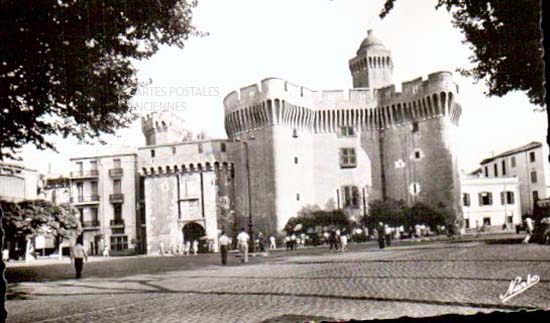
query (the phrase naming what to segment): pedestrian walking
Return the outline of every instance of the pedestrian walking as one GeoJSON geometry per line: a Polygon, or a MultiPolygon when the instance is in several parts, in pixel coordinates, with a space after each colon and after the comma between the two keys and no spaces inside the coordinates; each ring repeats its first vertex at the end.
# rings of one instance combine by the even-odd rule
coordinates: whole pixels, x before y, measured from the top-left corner
{"type": "Polygon", "coordinates": [[[385,228],[383,222],[379,222],[377,229],[378,237],[378,241],[380,249],[384,249],[385,247],[385,228]]]}
{"type": "Polygon", "coordinates": [[[196,255],[197,255],[199,247],[199,243],[198,240],[193,240],[193,246],[192,244],[193,250],[193,254],[196,255]]]}
{"type": "Polygon", "coordinates": [[[528,244],[530,240],[534,230],[534,225],[533,220],[529,217],[528,216],[525,220],[526,228],[527,233],[522,243],[527,244],[528,244]]]}
{"type": "Polygon", "coordinates": [[[336,230],[332,229],[329,235],[329,250],[335,250],[337,249],[336,238],[336,230]]]}
{"type": "Polygon", "coordinates": [[[389,246],[391,245],[391,235],[392,231],[390,227],[386,224],[384,227],[384,232],[386,245],[389,246]]]}
{"type": "Polygon", "coordinates": [[[341,252],[342,252],[346,251],[348,242],[348,236],[346,234],[342,234],[340,238],[341,244],[341,252]]]}
{"type": "Polygon", "coordinates": [[[297,238],[295,234],[292,234],[290,238],[291,242],[291,250],[297,249],[296,248],[296,246],[297,238]]]}
{"type": "Polygon", "coordinates": [[[229,248],[231,244],[231,240],[227,235],[226,236],[224,231],[222,231],[219,240],[220,249],[222,265],[226,265],[227,263],[227,257],[229,248]]]}
{"type": "Polygon", "coordinates": [[[80,242],[77,242],[76,245],[72,246],[70,250],[70,252],[71,262],[74,263],[76,274],[76,279],[80,279],[83,268],[83,260],[87,261],[88,259],[87,253],[86,251],[80,242]]]}
{"type": "Polygon", "coordinates": [[[238,247],[240,252],[241,260],[242,263],[247,263],[248,261],[248,243],[250,239],[250,236],[245,232],[244,228],[241,228],[241,230],[237,237],[238,247]]]}
{"type": "Polygon", "coordinates": [[[106,241],[103,249],[103,257],[110,257],[110,250],[109,246],[106,241]]]}
{"type": "Polygon", "coordinates": [[[184,242],[184,255],[190,255],[191,246],[191,242],[189,240],[184,242]]]}
{"type": "Polygon", "coordinates": [[[275,250],[276,248],[276,240],[274,236],[270,236],[270,248],[271,250],[275,250]]]}

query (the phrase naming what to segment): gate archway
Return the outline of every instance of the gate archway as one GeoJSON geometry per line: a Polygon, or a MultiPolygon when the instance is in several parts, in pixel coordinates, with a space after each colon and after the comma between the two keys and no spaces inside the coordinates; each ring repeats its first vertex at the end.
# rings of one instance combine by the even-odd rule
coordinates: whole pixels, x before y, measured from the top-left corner
{"type": "Polygon", "coordinates": [[[202,225],[199,224],[195,222],[190,222],[186,224],[185,224],[182,229],[183,237],[185,242],[189,241],[198,240],[202,237],[205,236],[205,230],[202,225]]]}

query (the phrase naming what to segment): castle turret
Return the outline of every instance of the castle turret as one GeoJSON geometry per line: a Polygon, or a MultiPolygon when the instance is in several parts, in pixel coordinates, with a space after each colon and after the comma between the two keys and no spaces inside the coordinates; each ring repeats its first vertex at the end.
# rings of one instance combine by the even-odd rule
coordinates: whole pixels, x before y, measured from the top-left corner
{"type": "Polygon", "coordinates": [[[349,67],[352,74],[354,88],[365,88],[376,89],[393,84],[393,61],[391,55],[391,51],[387,49],[381,41],[375,37],[372,30],[368,30],[368,35],[362,42],[356,53],[356,56],[349,61],[349,67]]]}
{"type": "Polygon", "coordinates": [[[167,111],[161,112],[154,112],[143,117],[142,118],[142,131],[145,137],[147,147],[148,145],[157,145],[173,143],[185,141],[189,137],[190,133],[189,131],[185,130],[183,119],[171,112],[167,111]]]}

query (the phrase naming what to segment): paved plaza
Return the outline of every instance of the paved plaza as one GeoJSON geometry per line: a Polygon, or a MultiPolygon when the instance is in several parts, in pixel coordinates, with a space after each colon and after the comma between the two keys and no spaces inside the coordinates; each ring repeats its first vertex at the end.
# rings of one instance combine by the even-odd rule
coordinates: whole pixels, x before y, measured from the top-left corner
{"type": "MultiPolygon", "coordinates": [[[[346,253],[329,253],[326,248],[316,248],[294,252],[278,252],[266,257],[252,258],[250,264],[238,265],[238,259],[232,256],[230,266],[224,267],[218,265],[218,255],[128,258],[89,263],[83,280],[66,279],[60,276],[44,274],[38,283],[23,280],[9,285],[7,305],[9,322],[291,322],[293,317],[338,320],[433,316],[447,313],[470,314],[478,312],[515,311],[522,309],[550,309],[550,247],[541,245],[489,244],[474,241],[462,243],[438,242],[416,245],[412,244],[396,245],[381,251],[372,245],[356,246],[346,253]],[[519,275],[524,281],[529,274],[540,276],[540,282],[505,303],[498,296],[506,292],[512,279],[519,275]],[[133,271],[131,266],[141,266],[133,271]]],[[[9,268],[8,275],[23,277],[42,268],[40,266],[9,268]]],[[[70,273],[70,265],[65,263],[64,268],[70,273]]]]}

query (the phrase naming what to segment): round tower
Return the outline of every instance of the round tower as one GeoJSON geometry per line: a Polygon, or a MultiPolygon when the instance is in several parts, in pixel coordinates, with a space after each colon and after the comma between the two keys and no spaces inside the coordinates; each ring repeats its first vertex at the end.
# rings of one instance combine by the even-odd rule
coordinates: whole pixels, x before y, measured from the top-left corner
{"type": "Polygon", "coordinates": [[[387,49],[381,41],[375,36],[372,30],[368,30],[368,35],[361,43],[355,57],[349,60],[349,67],[352,75],[354,88],[367,88],[376,89],[393,84],[393,61],[391,55],[391,51],[387,49]]]}

